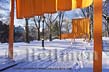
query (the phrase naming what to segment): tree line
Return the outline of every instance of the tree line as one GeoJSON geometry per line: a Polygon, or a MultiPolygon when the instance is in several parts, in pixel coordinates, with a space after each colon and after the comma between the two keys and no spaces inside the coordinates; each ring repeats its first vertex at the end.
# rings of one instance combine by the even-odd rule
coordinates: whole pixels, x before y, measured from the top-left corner
{"type": "Polygon", "coordinates": [[[9,25],[6,24],[1,21],[0,22],[0,42],[8,42],[9,30],[9,25]]]}
{"type": "MultiPolygon", "coordinates": [[[[9,24],[3,23],[1,20],[0,23],[0,41],[1,43],[5,43],[8,42],[9,36],[9,24]]],[[[14,42],[23,41],[24,41],[24,32],[23,28],[19,27],[15,27],[14,25],[14,42]],[[21,30],[22,30],[22,31],[21,32],[21,30]]]]}

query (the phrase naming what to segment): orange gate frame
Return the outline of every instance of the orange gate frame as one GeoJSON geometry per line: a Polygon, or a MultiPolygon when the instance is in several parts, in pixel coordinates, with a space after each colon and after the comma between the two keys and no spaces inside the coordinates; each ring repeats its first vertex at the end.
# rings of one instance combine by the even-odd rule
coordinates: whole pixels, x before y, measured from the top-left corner
{"type": "Polygon", "coordinates": [[[93,67],[94,72],[102,72],[102,0],[94,0],[94,58],[93,62],[95,63],[93,65],[94,69],[93,67]]]}
{"type": "Polygon", "coordinates": [[[14,34],[14,0],[11,0],[11,7],[10,18],[9,31],[9,44],[8,53],[8,57],[11,59],[13,59],[13,46],[14,34]]]}
{"type": "MultiPolygon", "coordinates": [[[[94,65],[93,63],[94,67],[93,70],[94,68],[93,72],[102,72],[102,0],[94,0],[94,65]]],[[[14,0],[11,0],[11,7],[10,18],[9,33],[9,47],[8,54],[10,59],[13,59],[13,37],[14,23],[14,0]]]]}

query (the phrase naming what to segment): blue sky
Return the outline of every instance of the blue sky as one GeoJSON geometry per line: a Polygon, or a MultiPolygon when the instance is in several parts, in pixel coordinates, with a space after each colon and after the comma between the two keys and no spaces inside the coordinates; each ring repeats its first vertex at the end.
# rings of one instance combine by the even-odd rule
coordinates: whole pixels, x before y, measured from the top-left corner
{"type": "Polygon", "coordinates": [[[9,1],[5,0],[0,0],[0,14],[5,15],[3,16],[7,16],[9,12],[9,8],[10,4],[9,6],[9,1]]]}

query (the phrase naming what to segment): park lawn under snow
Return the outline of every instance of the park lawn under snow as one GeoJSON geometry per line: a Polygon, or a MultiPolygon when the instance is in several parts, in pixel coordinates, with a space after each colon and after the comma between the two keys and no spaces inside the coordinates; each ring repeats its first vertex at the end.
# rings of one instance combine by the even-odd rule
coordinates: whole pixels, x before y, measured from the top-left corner
{"type": "MultiPolygon", "coordinates": [[[[73,40],[69,39],[61,40],[56,39],[51,42],[49,41],[45,41],[45,46],[43,51],[43,48],[41,46],[41,41],[33,41],[29,44],[22,42],[18,43],[14,43],[14,59],[15,61],[24,60],[24,62],[19,64],[18,65],[4,71],[2,72],[73,72],[93,72],[93,41],[89,42],[91,43],[83,42],[83,39],[76,39],[75,42],[73,40]]],[[[103,72],[107,72],[109,69],[109,51],[108,53],[109,47],[109,38],[105,38],[104,36],[103,41],[103,59],[103,72]]],[[[1,43],[0,46],[0,65],[2,65],[9,61],[4,57],[7,57],[8,45],[7,43],[1,43]]]]}

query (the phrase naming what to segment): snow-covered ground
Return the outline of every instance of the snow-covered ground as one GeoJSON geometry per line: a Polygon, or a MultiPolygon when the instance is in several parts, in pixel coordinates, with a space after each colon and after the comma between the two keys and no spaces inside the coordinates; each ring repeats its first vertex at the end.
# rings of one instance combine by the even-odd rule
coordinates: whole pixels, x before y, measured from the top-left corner
{"type": "MultiPolygon", "coordinates": [[[[93,41],[90,41],[90,43],[82,41],[84,40],[82,39],[76,39],[74,43],[74,41],[69,39],[61,40],[56,39],[51,42],[49,41],[45,41],[45,46],[43,49],[41,46],[41,41],[33,41],[29,43],[31,44],[23,43],[24,42],[18,43],[14,43],[14,59],[15,61],[24,60],[24,62],[20,63],[17,65],[9,69],[2,71],[5,72],[93,72],[93,41]]],[[[107,72],[109,69],[109,51],[108,53],[109,47],[109,38],[104,37],[103,40],[103,59],[103,72],[107,72]]],[[[8,44],[6,43],[2,43],[4,44],[0,44],[0,66],[6,65],[8,61],[7,57],[8,49],[8,44]]]]}

